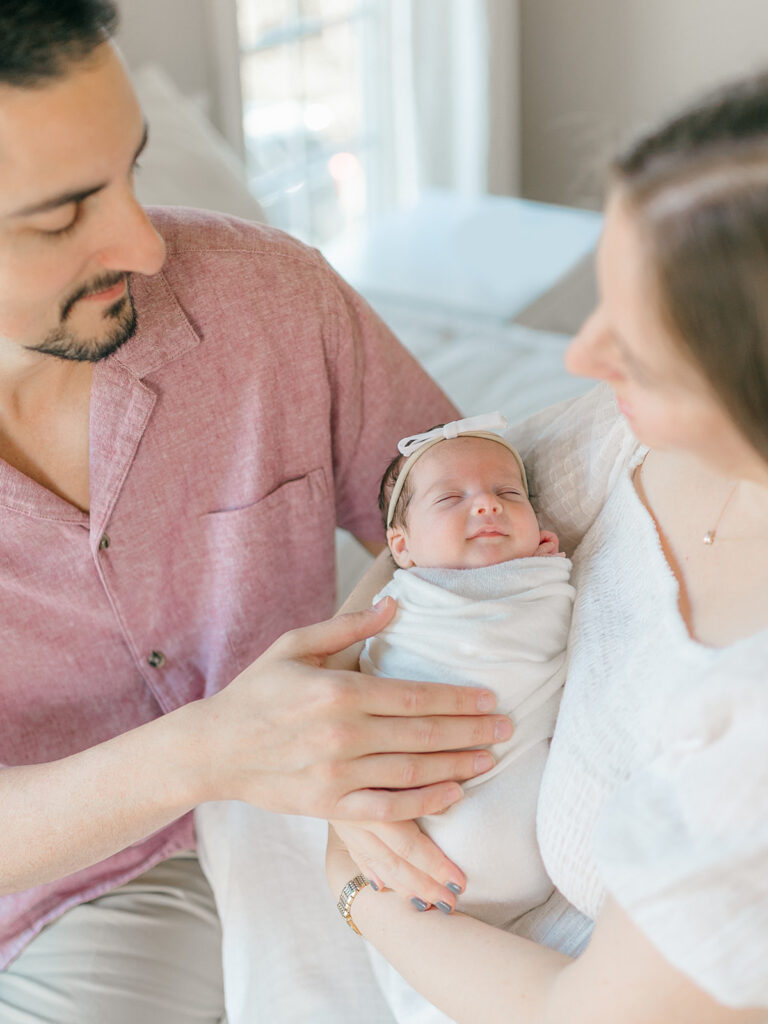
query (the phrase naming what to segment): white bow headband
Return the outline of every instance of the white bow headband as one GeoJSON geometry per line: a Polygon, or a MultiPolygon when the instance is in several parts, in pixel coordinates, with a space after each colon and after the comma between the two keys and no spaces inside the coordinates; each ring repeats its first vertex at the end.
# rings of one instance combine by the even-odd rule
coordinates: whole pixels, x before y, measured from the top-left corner
{"type": "Polygon", "coordinates": [[[514,455],[519,467],[522,481],[527,494],[528,488],[526,473],[521,459],[515,448],[500,435],[491,431],[506,429],[508,424],[505,417],[498,411],[454,421],[424,433],[409,436],[400,440],[397,446],[399,452],[406,457],[393,489],[388,507],[386,525],[391,526],[397,504],[407,477],[416,461],[432,447],[440,441],[454,439],[460,436],[482,437],[504,445],[514,455]]]}

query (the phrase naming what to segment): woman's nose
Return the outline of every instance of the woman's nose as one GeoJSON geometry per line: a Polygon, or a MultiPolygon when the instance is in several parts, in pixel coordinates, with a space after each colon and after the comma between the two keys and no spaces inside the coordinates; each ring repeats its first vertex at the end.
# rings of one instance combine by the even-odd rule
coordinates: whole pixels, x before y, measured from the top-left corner
{"type": "Polygon", "coordinates": [[[612,355],[613,351],[610,334],[605,324],[599,307],[587,320],[571,342],[565,354],[564,361],[567,370],[576,375],[606,380],[610,380],[617,375],[612,355]]]}

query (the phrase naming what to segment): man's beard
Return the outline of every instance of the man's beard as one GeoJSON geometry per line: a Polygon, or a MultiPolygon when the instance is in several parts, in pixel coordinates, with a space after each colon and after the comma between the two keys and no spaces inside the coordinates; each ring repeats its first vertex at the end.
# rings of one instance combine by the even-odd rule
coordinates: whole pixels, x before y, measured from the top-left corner
{"type": "Polygon", "coordinates": [[[130,289],[130,279],[124,274],[104,276],[83,287],[62,305],[60,325],[49,332],[40,344],[28,346],[30,350],[69,361],[96,362],[105,359],[116,351],[135,333],[137,326],[137,316],[130,289]],[[96,338],[81,338],[71,331],[66,322],[76,302],[84,296],[97,293],[126,280],[126,293],[102,313],[104,320],[113,323],[106,335],[96,338]]]}

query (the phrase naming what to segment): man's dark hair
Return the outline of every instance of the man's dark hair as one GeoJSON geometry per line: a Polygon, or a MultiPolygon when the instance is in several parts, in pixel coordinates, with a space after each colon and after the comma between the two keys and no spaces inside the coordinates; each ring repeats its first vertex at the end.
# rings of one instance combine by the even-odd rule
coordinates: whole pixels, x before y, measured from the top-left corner
{"type": "Polygon", "coordinates": [[[117,7],[111,0],[0,0],[0,83],[17,87],[35,87],[65,75],[70,65],[83,60],[115,32],[118,21],[117,7]]]}

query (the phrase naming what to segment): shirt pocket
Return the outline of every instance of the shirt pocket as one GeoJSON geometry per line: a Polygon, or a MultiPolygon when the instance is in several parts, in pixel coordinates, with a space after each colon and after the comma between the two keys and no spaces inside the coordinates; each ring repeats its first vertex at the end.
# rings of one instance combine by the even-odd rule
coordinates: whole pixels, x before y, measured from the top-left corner
{"type": "Polygon", "coordinates": [[[319,467],[303,475],[289,478],[277,484],[254,500],[230,504],[203,514],[203,518],[211,521],[236,523],[239,518],[246,517],[251,513],[266,512],[275,505],[285,502],[293,503],[303,500],[327,499],[328,493],[325,470],[319,467]]]}
{"type": "Polygon", "coordinates": [[[251,504],[209,512],[201,517],[205,539],[208,606],[206,629],[215,645],[226,639],[226,648],[235,659],[238,672],[258,656],[276,637],[287,630],[332,614],[334,599],[334,543],[335,509],[324,469],[319,467],[300,477],[288,479],[251,504]]]}

